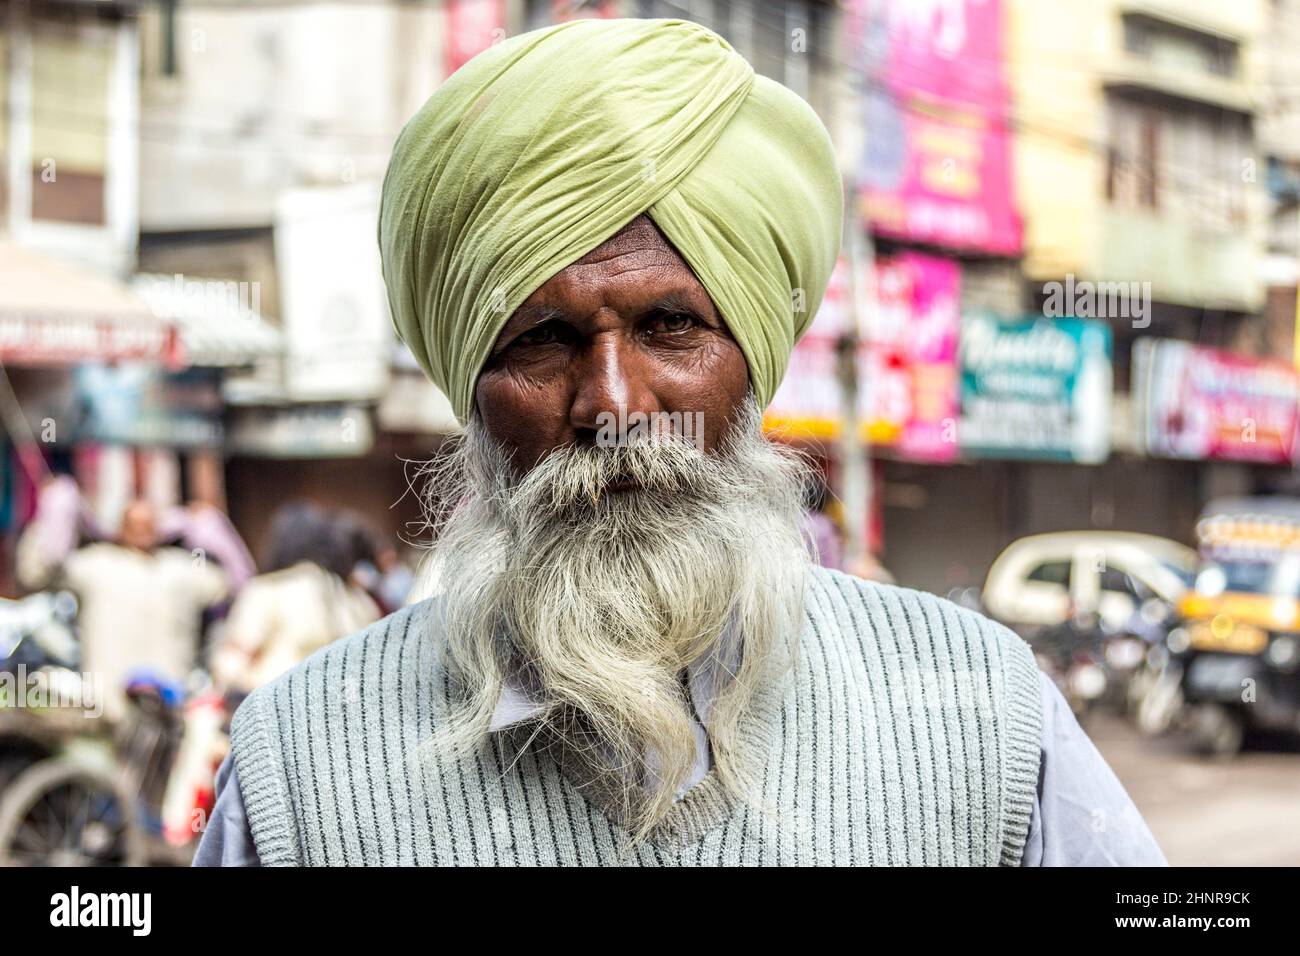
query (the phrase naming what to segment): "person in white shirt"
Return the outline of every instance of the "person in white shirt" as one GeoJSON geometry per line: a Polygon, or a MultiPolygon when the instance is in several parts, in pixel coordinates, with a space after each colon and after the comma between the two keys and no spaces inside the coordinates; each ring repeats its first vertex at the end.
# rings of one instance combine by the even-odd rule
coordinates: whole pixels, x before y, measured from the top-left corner
{"type": "MultiPolygon", "coordinates": [[[[225,572],[204,553],[157,546],[156,511],[147,501],[135,501],[125,509],[117,542],[100,541],[75,548],[75,538],[45,533],[63,517],[55,514],[59,493],[43,491],[36,516],[20,539],[17,556],[18,581],[29,590],[64,586],[79,598],[78,628],[82,649],[82,666],[108,719],[118,721],[125,715],[127,682],[133,672],[147,670],[171,681],[183,682],[197,662],[204,611],[222,601],[229,591],[225,572]]],[[[48,484],[45,489],[63,489],[66,479],[48,484]]]]}
{"type": "Polygon", "coordinates": [[[306,503],[293,503],[279,510],[271,530],[272,547],[264,563],[267,572],[256,577],[239,592],[226,620],[222,637],[211,658],[214,681],[224,689],[247,693],[272,680],[320,648],[379,619],[380,610],[370,596],[347,580],[351,562],[343,530],[321,509],[306,503]]]}

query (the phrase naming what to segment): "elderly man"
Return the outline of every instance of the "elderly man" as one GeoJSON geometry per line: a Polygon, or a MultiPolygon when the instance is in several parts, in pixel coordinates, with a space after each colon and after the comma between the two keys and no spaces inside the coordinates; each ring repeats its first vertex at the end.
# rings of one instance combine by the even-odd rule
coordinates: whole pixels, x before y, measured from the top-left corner
{"type": "Polygon", "coordinates": [[[764,440],[759,424],[795,341],[813,317],[839,248],[843,195],[830,140],[816,116],[796,95],[761,77],[716,34],[687,22],[582,20],[512,38],[483,53],[450,78],[402,132],[385,181],[379,237],[395,326],[468,427],[430,484],[445,523],[431,556],[438,593],[325,650],[248,699],[237,715],[216,813],[197,855],[200,864],[1002,864],[1164,862],[1138,814],[1018,637],[940,599],[812,566],[800,535],[804,471],[793,455],[764,440]]]}

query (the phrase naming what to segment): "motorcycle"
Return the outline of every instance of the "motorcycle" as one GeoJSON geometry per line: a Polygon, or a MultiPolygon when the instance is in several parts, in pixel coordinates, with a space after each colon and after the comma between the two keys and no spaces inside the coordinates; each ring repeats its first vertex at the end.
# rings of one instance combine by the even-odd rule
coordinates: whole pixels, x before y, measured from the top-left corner
{"type": "Polygon", "coordinates": [[[65,592],[36,594],[18,601],[0,601],[0,865],[134,865],[165,860],[183,865],[213,806],[212,779],[225,750],[232,703],[210,691],[210,683],[199,673],[190,690],[151,672],[136,672],[127,683],[128,716],[116,726],[92,717],[93,704],[77,670],[80,655],[74,626],[77,610],[75,598],[65,592]],[[81,701],[81,707],[35,706],[24,695],[35,680],[50,699],[81,701]]]}
{"type": "Polygon", "coordinates": [[[1103,636],[1093,615],[1073,615],[1059,624],[1044,628],[1029,636],[1028,640],[1040,669],[1053,680],[1078,719],[1083,722],[1093,707],[1106,693],[1108,680],[1104,665],[1103,636]]]}
{"type": "Polygon", "coordinates": [[[39,592],[17,600],[0,599],[0,671],[16,674],[20,666],[29,672],[45,667],[75,668],[81,655],[74,627],[78,609],[77,600],[69,591],[39,592]]]}
{"type": "Polygon", "coordinates": [[[1128,691],[1129,712],[1138,731],[1145,736],[1153,737],[1161,735],[1172,727],[1182,712],[1184,705],[1182,689],[1182,661],[1170,651],[1164,640],[1149,647],[1145,661],[1130,683],[1128,691]]]}
{"type": "Polygon", "coordinates": [[[50,755],[56,745],[56,734],[26,706],[28,687],[37,681],[54,696],[72,700],[77,693],[80,679],[75,669],[80,657],[74,624],[77,612],[76,598],[68,592],[42,592],[17,600],[0,599],[0,792],[30,765],[50,755]]]}
{"type": "Polygon", "coordinates": [[[1108,626],[1097,614],[1076,613],[1059,625],[1044,629],[1028,639],[1042,670],[1052,677],[1081,723],[1094,709],[1101,708],[1121,714],[1142,710],[1151,726],[1155,726],[1156,698],[1145,704],[1154,684],[1160,684],[1159,676],[1164,665],[1162,642],[1164,631],[1154,620],[1156,610],[1140,609],[1119,627],[1108,626]]]}

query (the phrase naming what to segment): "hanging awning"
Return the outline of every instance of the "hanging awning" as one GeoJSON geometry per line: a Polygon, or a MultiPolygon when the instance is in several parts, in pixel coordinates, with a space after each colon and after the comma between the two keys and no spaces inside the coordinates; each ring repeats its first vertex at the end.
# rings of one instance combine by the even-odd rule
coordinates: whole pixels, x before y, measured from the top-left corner
{"type": "Polygon", "coordinates": [[[13,365],[52,365],[94,361],[144,360],[175,366],[183,364],[183,355],[174,325],[158,317],[146,302],[122,282],[9,241],[0,241],[0,362],[13,365]]]}
{"type": "Polygon", "coordinates": [[[255,283],[189,276],[140,273],[131,282],[132,291],[148,303],[154,314],[176,325],[187,360],[190,365],[215,368],[247,366],[262,358],[278,355],[283,350],[283,336],[280,330],[259,313],[259,286],[255,283]]]}

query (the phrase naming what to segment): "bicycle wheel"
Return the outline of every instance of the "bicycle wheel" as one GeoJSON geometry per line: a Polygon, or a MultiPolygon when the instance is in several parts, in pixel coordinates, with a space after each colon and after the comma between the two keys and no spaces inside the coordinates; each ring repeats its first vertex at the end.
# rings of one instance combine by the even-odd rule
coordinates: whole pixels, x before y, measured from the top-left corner
{"type": "Polygon", "coordinates": [[[110,775],[63,758],[53,758],[36,763],[13,780],[0,799],[0,866],[115,866],[142,865],[145,861],[143,838],[134,819],[133,800],[110,775]]]}

